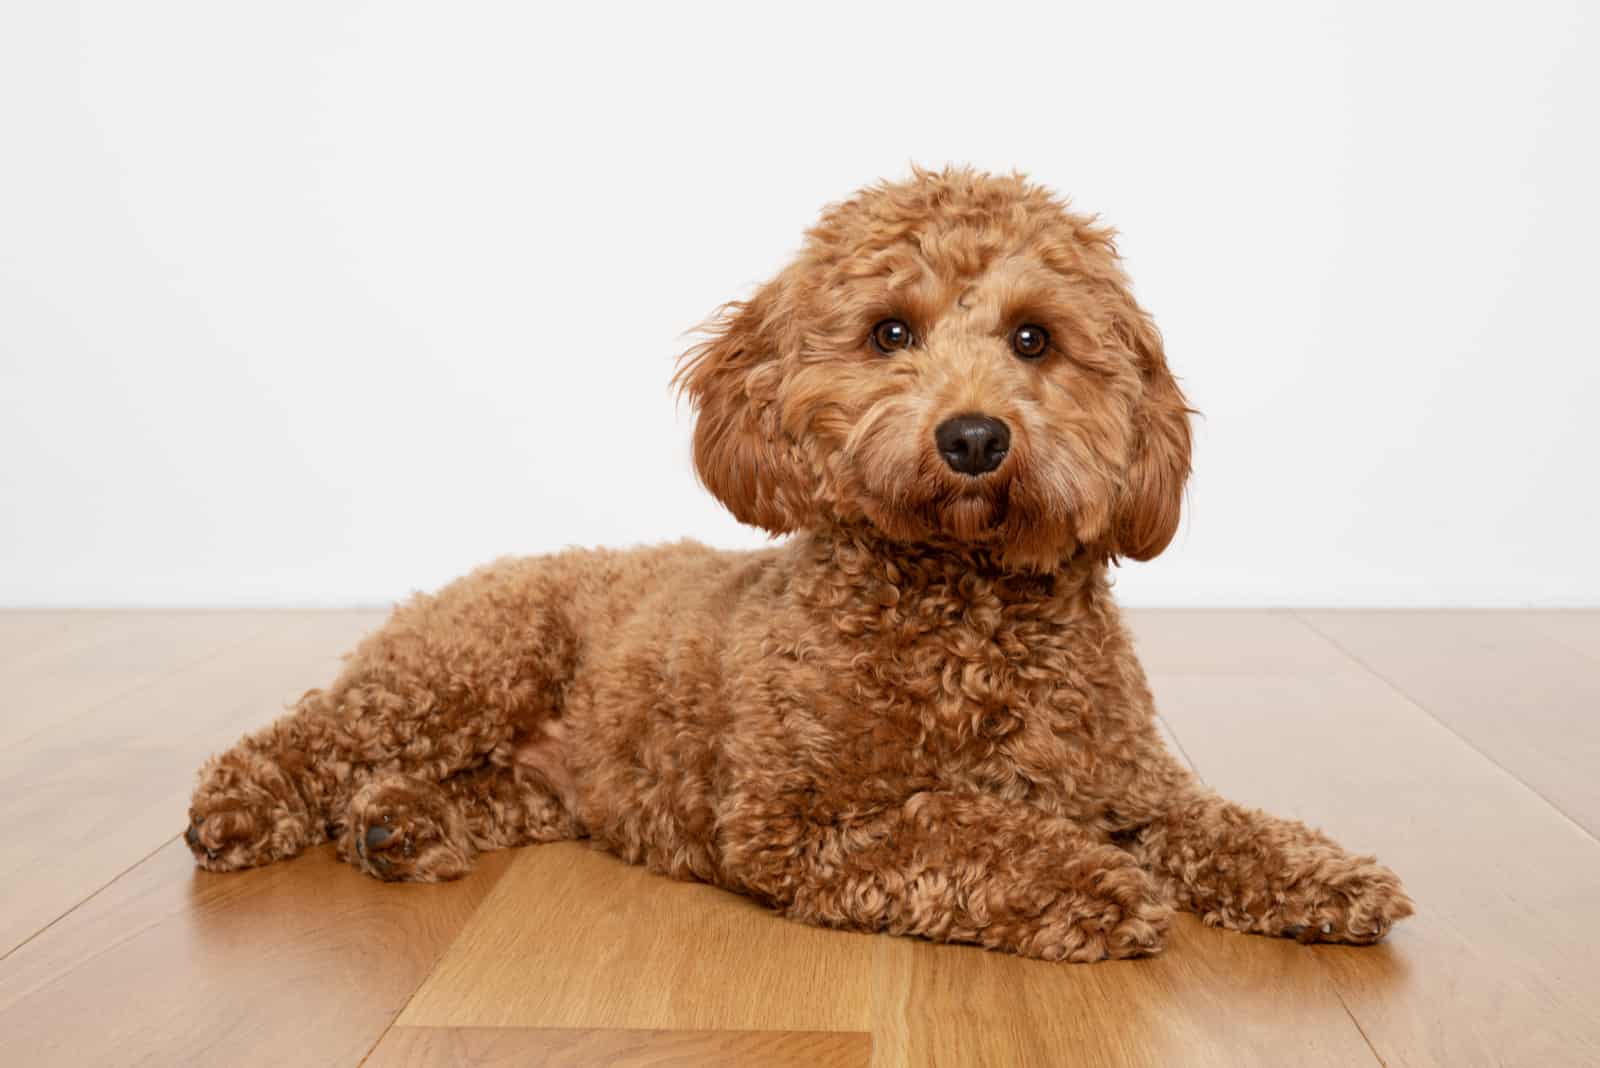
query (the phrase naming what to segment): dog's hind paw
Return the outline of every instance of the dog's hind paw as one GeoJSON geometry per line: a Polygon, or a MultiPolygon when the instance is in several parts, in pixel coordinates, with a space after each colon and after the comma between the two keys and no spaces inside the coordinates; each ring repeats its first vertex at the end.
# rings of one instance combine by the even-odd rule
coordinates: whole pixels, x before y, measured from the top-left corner
{"type": "Polygon", "coordinates": [[[237,761],[222,759],[207,766],[192,800],[184,840],[200,867],[209,871],[224,872],[264,865],[296,855],[309,845],[322,840],[322,835],[291,789],[273,789],[283,784],[271,774],[252,777],[247,772],[260,769],[239,766],[237,761]]]}
{"type": "Polygon", "coordinates": [[[459,810],[438,786],[400,775],[388,775],[365,785],[353,798],[339,838],[339,851],[350,863],[374,877],[387,881],[435,882],[458,879],[472,869],[477,853],[459,810]]]}
{"type": "Polygon", "coordinates": [[[1042,927],[1022,950],[1025,955],[1083,963],[1111,959],[1126,959],[1158,954],[1163,950],[1171,921],[1172,907],[1159,896],[1148,875],[1123,854],[1109,853],[1116,861],[1064,896],[1045,915],[1042,927]]]}

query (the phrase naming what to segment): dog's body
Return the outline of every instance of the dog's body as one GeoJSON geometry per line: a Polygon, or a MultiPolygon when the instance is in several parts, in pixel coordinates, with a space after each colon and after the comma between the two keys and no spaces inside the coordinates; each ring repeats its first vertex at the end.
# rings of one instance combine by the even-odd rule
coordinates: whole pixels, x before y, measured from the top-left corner
{"type": "Polygon", "coordinates": [[[1148,320],[1129,297],[1107,235],[1024,182],[956,171],[877,188],[829,212],[797,262],[749,303],[734,305],[684,366],[683,384],[699,406],[695,458],[704,482],[741,518],[794,538],[760,553],[719,553],[690,543],[636,552],[580,551],[498,563],[403,607],[358,649],[330,689],[310,692],[291,715],[207,764],[186,835],[202,866],[223,871],[286,858],[332,835],[349,861],[384,879],[436,880],[461,876],[484,849],[587,835],[630,861],[749,894],[808,922],[970,942],[1051,959],[1091,960],[1157,951],[1174,905],[1234,929],[1351,942],[1376,941],[1411,907],[1394,874],[1302,825],[1238,807],[1209,793],[1161,744],[1148,688],[1108,592],[1109,561],[1157,554],[1173,536],[1188,462],[1187,413],[1148,320]]]}

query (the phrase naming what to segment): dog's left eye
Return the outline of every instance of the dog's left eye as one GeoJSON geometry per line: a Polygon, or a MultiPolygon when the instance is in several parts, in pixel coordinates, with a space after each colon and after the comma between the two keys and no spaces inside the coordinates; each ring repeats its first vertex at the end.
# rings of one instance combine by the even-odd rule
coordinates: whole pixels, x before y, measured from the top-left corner
{"type": "Polygon", "coordinates": [[[1014,331],[1012,337],[1012,346],[1017,355],[1026,359],[1037,359],[1045,353],[1049,344],[1049,333],[1041,327],[1025,323],[1014,331]]]}
{"type": "Polygon", "coordinates": [[[874,326],[871,335],[872,346],[881,354],[888,355],[895,351],[902,350],[910,346],[913,338],[910,328],[904,321],[896,319],[882,320],[874,326]]]}

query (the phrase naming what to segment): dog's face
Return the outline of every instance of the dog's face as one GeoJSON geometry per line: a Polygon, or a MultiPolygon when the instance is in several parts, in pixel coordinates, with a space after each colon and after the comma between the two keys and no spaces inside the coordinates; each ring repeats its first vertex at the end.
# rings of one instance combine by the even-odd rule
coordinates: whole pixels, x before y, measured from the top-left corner
{"type": "Polygon", "coordinates": [[[1188,410],[1166,364],[1158,332],[1130,295],[1109,232],[1068,211],[1045,191],[1018,179],[953,170],[871,188],[824,213],[796,260],[748,301],[727,306],[705,343],[685,354],[678,380],[698,408],[693,455],[703,483],[741,520],[777,533],[830,522],[866,520],[892,540],[984,545],[1011,566],[1050,569],[1078,551],[1146,559],[1162,551],[1175,533],[1189,464],[1188,410]]]}

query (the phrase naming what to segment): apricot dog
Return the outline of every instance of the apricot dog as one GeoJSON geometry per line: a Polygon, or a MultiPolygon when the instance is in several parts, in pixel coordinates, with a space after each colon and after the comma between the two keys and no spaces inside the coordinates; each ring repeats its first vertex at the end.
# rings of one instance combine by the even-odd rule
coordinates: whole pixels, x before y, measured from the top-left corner
{"type": "Polygon", "coordinates": [[[1088,961],[1158,952],[1175,906],[1233,930],[1351,943],[1375,942],[1412,908],[1394,873],[1303,825],[1238,806],[1210,792],[1162,746],[1147,685],[1108,589],[1109,564],[1159,554],[1176,532],[1191,452],[1187,409],[1150,318],[1132,299],[1109,232],[1024,180],[955,169],[873,187],[826,211],[794,262],[747,301],[730,304],[680,366],[678,381],[698,410],[693,456],[702,481],[740,520],[792,538],[765,552],[718,552],[695,544],[503,560],[403,606],[352,654],[338,679],[203,768],[186,837],[202,868],[221,872],[285,859],[331,837],[347,861],[379,879],[430,881],[461,877],[483,850],[583,836],[664,874],[716,883],[807,922],[973,943],[1035,957],[1088,961]]]}

